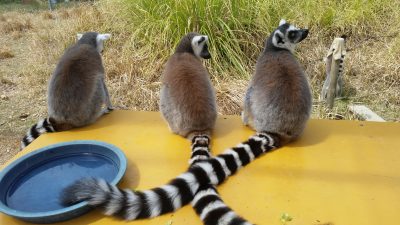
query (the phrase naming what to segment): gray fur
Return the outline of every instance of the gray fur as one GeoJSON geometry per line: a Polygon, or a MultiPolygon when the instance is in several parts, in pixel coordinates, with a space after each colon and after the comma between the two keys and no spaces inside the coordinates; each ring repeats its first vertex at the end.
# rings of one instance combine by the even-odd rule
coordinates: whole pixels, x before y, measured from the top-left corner
{"type": "MultiPolygon", "coordinates": [[[[77,127],[85,126],[94,122],[102,115],[109,112],[113,109],[105,82],[104,69],[100,53],[103,49],[103,41],[109,38],[110,34],[99,34],[95,32],[89,32],[82,35],[78,35],[79,41],[65,51],[49,81],[47,96],[48,112],[48,120],[50,129],[46,132],[55,131],[62,131],[77,127]],[[103,110],[103,104],[107,106],[103,110]]],[[[39,126],[32,128],[23,139],[21,146],[23,148],[29,144],[43,132],[38,132],[38,129],[45,130],[39,126]]]]}
{"type": "Polygon", "coordinates": [[[103,50],[98,49],[97,33],[93,32],[89,32],[84,34],[75,45],[66,50],[50,80],[48,90],[48,109],[49,117],[54,119],[57,124],[67,124],[71,127],[78,127],[90,124],[97,120],[105,111],[102,108],[103,104],[106,104],[107,108],[112,109],[112,107],[104,80],[104,69],[99,51],[103,50]]]}
{"type": "Polygon", "coordinates": [[[257,60],[255,73],[251,81],[245,97],[244,106],[242,117],[244,124],[249,125],[258,132],[268,132],[277,134],[281,140],[281,145],[291,141],[300,136],[304,129],[311,112],[312,98],[310,88],[304,70],[292,53],[293,47],[307,36],[308,30],[294,28],[299,32],[300,36],[289,39],[287,34],[288,30],[293,30],[293,26],[285,22],[280,25],[271,35],[267,40],[265,48],[257,60]],[[280,45],[276,45],[276,37],[277,31],[282,39],[280,45]]]}
{"type": "Polygon", "coordinates": [[[190,33],[183,37],[177,47],[175,52],[166,63],[162,78],[162,85],[160,93],[160,110],[164,118],[168,123],[171,131],[177,134],[190,139],[195,135],[205,134],[209,136],[214,126],[217,116],[215,94],[207,71],[200,61],[200,58],[207,58],[211,57],[208,51],[207,44],[207,40],[206,36],[195,33],[190,33]],[[198,49],[199,46],[203,49],[198,49]]]}

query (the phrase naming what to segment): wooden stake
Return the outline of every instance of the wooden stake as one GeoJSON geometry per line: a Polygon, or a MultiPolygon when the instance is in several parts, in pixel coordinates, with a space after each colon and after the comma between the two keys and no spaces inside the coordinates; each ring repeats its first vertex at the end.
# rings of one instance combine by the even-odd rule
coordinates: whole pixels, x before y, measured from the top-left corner
{"type": "MultiPolygon", "coordinates": [[[[328,55],[331,54],[332,57],[329,57],[326,59],[331,59],[330,66],[329,77],[327,77],[327,82],[329,82],[328,90],[326,92],[326,101],[329,109],[333,109],[334,102],[336,95],[337,91],[336,90],[338,83],[339,76],[340,70],[343,70],[343,68],[340,68],[341,61],[345,53],[344,40],[343,38],[336,38],[332,44],[331,48],[328,55]]],[[[329,65],[329,62],[326,64],[329,65]]],[[[325,88],[327,87],[323,87],[323,89],[325,88]]],[[[321,93],[324,93],[324,89],[323,92],[321,93]]]]}
{"type": "Polygon", "coordinates": [[[337,81],[339,70],[339,65],[340,61],[332,58],[332,61],[330,75],[330,79],[329,88],[327,94],[327,103],[329,108],[332,109],[334,104],[334,100],[336,96],[336,91],[337,81]]]}

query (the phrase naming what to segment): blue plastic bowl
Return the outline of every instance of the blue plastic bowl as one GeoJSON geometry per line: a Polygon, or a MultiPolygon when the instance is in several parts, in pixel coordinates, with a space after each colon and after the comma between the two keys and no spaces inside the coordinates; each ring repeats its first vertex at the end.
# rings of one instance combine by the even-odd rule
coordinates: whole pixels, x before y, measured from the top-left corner
{"type": "Polygon", "coordinates": [[[122,151],[110,144],[96,141],[72,141],[49,146],[34,151],[16,160],[0,172],[0,211],[4,213],[22,220],[35,223],[51,223],[63,221],[74,218],[87,212],[90,208],[85,201],[68,207],[66,207],[60,204],[59,199],[60,194],[63,189],[77,180],[86,177],[93,177],[102,178],[113,184],[117,184],[120,180],[125,172],[127,163],[126,158],[122,151]]]}

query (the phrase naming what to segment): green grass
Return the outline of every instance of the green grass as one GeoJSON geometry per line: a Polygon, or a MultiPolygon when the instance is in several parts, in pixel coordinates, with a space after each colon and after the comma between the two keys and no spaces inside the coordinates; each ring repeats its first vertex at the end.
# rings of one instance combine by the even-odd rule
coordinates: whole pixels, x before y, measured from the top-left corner
{"type": "Polygon", "coordinates": [[[320,1],[307,0],[303,1],[291,0],[237,0],[233,1],[219,0],[166,0],[162,1],[154,0],[122,0],[117,7],[121,7],[121,16],[130,22],[129,28],[136,42],[148,47],[152,51],[157,53],[152,57],[164,59],[170,55],[174,47],[183,35],[191,31],[196,31],[210,36],[210,47],[213,54],[211,65],[213,70],[220,74],[229,74],[234,77],[241,78],[249,71],[262,47],[264,39],[277,25],[282,17],[301,26],[308,27],[328,39],[340,33],[344,33],[348,35],[358,35],[368,33],[370,29],[381,23],[381,16],[385,14],[389,17],[394,14],[398,14],[399,4],[391,0],[366,0],[320,1]]]}
{"type": "Polygon", "coordinates": [[[232,67],[242,74],[246,72],[245,66],[248,64],[244,55],[244,51],[252,52],[258,47],[254,42],[254,38],[249,31],[258,28],[253,24],[255,17],[246,10],[252,7],[251,1],[245,1],[241,0],[235,1],[235,5],[228,1],[208,1],[204,0],[196,1],[195,5],[193,1],[158,1],[152,0],[148,1],[123,1],[124,6],[126,6],[126,19],[131,22],[131,29],[136,42],[158,52],[154,57],[160,57],[164,59],[169,56],[183,35],[189,32],[194,31],[210,36],[210,50],[213,54],[212,67],[220,72],[232,67]],[[239,22],[237,18],[246,18],[239,22]]]}

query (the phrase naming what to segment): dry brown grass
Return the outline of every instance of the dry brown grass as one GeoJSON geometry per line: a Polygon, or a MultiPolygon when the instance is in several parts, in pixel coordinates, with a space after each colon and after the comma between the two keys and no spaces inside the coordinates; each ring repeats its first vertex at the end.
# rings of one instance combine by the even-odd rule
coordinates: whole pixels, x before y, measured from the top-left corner
{"type": "Polygon", "coordinates": [[[58,15],[59,15],[61,19],[66,19],[70,17],[70,15],[68,11],[69,10],[61,9],[60,9],[58,13],[58,15]]]}
{"type": "MultiPolygon", "coordinates": [[[[115,4],[93,5],[84,4],[77,7],[63,8],[50,13],[41,11],[20,13],[8,12],[0,16],[0,32],[5,32],[0,37],[0,46],[7,46],[7,50],[15,56],[7,59],[7,63],[0,63],[0,95],[4,95],[8,98],[0,101],[0,134],[1,138],[0,149],[9,148],[9,152],[1,152],[0,164],[13,155],[17,149],[19,139],[34,122],[46,116],[46,87],[48,79],[64,49],[74,42],[76,33],[88,31],[108,32],[112,33],[112,37],[106,44],[103,57],[107,76],[107,82],[114,105],[118,108],[125,109],[158,111],[160,77],[165,61],[163,55],[170,53],[171,49],[153,49],[137,37],[134,30],[126,30],[130,23],[119,16],[124,12],[115,11],[115,4]],[[21,120],[20,115],[27,112],[28,118],[21,120]]],[[[333,31],[328,32],[315,26],[311,28],[310,37],[299,46],[297,55],[308,73],[314,96],[313,118],[358,119],[347,110],[347,104],[358,103],[365,104],[388,121],[400,121],[400,42],[398,26],[389,21],[383,21],[378,27],[362,27],[356,30],[337,30],[338,36],[345,32],[349,35],[347,46],[349,50],[345,63],[345,93],[343,99],[337,100],[333,110],[328,110],[323,103],[318,101],[324,77],[324,67],[323,58],[335,35],[333,31]]],[[[253,71],[253,65],[259,52],[257,52],[251,56],[252,62],[244,66],[247,72],[243,74],[237,74],[228,70],[219,73],[209,62],[205,62],[216,90],[220,114],[240,114],[242,101],[248,81],[253,71]]],[[[261,50],[263,40],[261,39],[256,44],[261,50]]],[[[264,37],[269,34],[259,34],[264,37]]]]}
{"type": "Polygon", "coordinates": [[[46,11],[42,13],[42,18],[45,19],[55,19],[54,15],[50,12],[48,11],[46,11]]]}
{"type": "Polygon", "coordinates": [[[13,58],[14,56],[14,54],[8,50],[0,50],[0,60],[2,59],[13,58]]]}
{"type": "Polygon", "coordinates": [[[3,16],[0,23],[0,32],[2,32],[5,34],[13,32],[18,32],[25,31],[29,29],[32,29],[32,24],[30,19],[24,18],[26,19],[18,17],[17,14],[13,13],[7,13],[7,15],[3,15],[3,16]]]}

